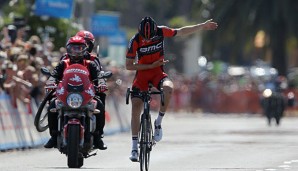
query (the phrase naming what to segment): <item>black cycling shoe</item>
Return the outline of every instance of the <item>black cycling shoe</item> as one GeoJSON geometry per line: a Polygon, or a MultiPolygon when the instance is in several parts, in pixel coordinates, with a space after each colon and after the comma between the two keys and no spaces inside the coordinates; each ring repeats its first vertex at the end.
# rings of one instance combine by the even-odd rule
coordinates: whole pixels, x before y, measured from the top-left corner
{"type": "Polygon", "coordinates": [[[48,141],[44,146],[46,148],[54,148],[52,147],[57,148],[57,137],[51,137],[48,141]]]}
{"type": "Polygon", "coordinates": [[[106,146],[101,138],[95,138],[94,141],[94,149],[106,150],[107,148],[107,146],[106,146]]]}

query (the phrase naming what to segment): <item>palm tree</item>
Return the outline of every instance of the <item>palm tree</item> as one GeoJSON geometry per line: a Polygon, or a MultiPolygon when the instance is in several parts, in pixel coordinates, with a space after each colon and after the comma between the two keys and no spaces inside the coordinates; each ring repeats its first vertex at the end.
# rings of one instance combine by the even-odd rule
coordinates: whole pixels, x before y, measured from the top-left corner
{"type": "Polygon", "coordinates": [[[234,57],[243,56],[243,53],[248,43],[252,44],[254,36],[259,30],[264,30],[267,35],[269,35],[269,40],[267,46],[272,52],[272,59],[271,64],[279,71],[279,75],[283,75],[286,76],[287,72],[287,64],[286,43],[289,37],[293,36],[297,37],[297,33],[298,23],[296,19],[296,14],[298,10],[298,1],[294,0],[228,0],[222,1],[211,0],[212,4],[209,12],[214,15],[214,19],[219,23],[219,28],[215,36],[216,41],[212,40],[217,47],[224,45],[228,45],[231,52],[230,55],[234,57]]]}

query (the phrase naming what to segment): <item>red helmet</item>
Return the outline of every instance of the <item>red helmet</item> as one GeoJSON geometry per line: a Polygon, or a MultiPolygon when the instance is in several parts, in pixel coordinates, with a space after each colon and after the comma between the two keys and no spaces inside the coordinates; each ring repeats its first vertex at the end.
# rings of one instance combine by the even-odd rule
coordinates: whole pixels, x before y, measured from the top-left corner
{"type": "Polygon", "coordinates": [[[69,39],[66,45],[67,53],[69,55],[71,62],[77,63],[82,61],[84,57],[84,54],[87,49],[87,45],[85,39],[79,36],[74,36],[69,39]]]}
{"type": "Polygon", "coordinates": [[[83,30],[78,32],[77,31],[76,36],[84,37],[83,38],[85,39],[88,46],[88,52],[91,52],[94,46],[95,39],[94,36],[90,31],[83,30]]]}
{"type": "Polygon", "coordinates": [[[157,30],[157,25],[155,21],[150,17],[144,17],[141,21],[139,25],[138,30],[139,33],[144,39],[149,40],[153,38],[154,37],[155,37],[157,30]]]}

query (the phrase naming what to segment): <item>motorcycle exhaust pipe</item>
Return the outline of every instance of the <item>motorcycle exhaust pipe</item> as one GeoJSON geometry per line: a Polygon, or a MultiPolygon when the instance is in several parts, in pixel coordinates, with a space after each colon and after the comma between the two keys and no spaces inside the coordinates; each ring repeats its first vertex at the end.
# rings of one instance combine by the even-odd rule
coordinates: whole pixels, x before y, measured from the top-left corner
{"type": "Polygon", "coordinates": [[[93,113],[95,114],[99,114],[100,112],[100,110],[96,109],[95,109],[93,113]]]}

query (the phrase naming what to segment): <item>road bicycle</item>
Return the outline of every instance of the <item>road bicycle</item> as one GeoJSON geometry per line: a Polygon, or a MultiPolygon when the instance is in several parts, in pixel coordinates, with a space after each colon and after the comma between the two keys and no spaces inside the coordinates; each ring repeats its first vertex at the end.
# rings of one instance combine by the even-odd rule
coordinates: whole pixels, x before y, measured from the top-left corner
{"type": "Polygon", "coordinates": [[[143,112],[141,116],[140,127],[138,139],[138,141],[140,152],[139,158],[140,166],[140,170],[143,171],[148,171],[149,169],[150,155],[152,148],[155,144],[153,133],[151,118],[150,109],[151,95],[155,94],[159,94],[161,98],[161,104],[164,105],[164,99],[163,88],[159,91],[152,91],[152,86],[149,86],[148,90],[146,91],[141,91],[143,92],[131,90],[130,88],[127,89],[126,98],[126,104],[129,104],[129,98],[130,94],[135,95],[139,97],[143,100],[144,104],[143,105],[143,112]]]}

